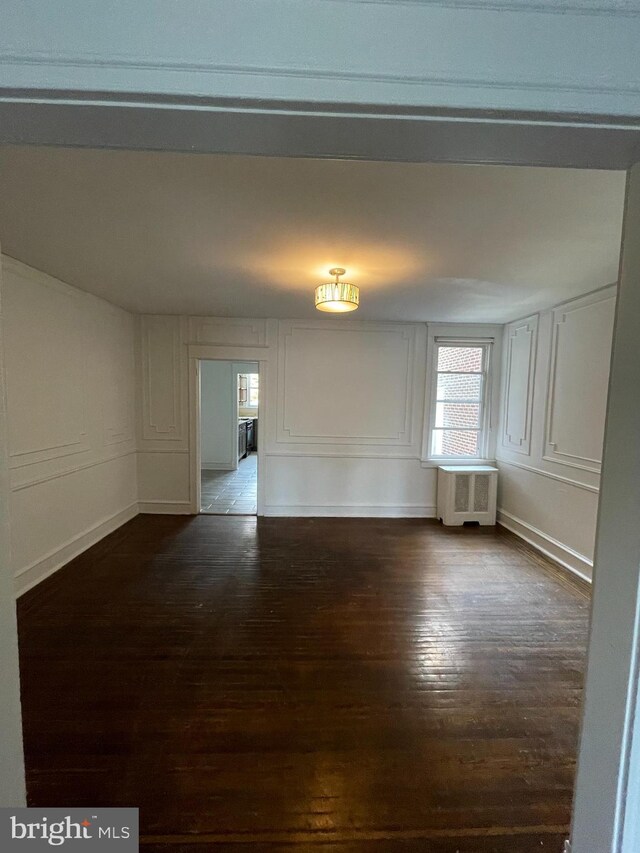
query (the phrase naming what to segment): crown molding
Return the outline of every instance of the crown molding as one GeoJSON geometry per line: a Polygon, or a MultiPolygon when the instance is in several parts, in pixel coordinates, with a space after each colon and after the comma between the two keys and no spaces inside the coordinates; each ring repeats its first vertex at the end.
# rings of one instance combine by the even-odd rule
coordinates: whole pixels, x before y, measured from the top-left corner
{"type": "MultiPolygon", "coordinates": [[[[413,6],[426,6],[479,11],[507,11],[552,14],[581,14],[603,16],[640,16],[640,4],[635,0],[574,0],[525,0],[340,0],[344,3],[374,5],[413,6]]],[[[335,0],[324,0],[324,2],[335,2],[335,0]]]]}
{"type": "MultiPolygon", "coordinates": [[[[125,69],[131,71],[166,71],[170,72],[245,76],[376,83],[409,86],[432,86],[466,88],[578,93],[640,96],[640,82],[629,85],[584,83],[578,80],[565,82],[549,79],[532,82],[522,79],[497,80],[486,77],[466,77],[434,73],[419,75],[371,72],[340,71],[324,68],[313,69],[301,67],[269,66],[179,62],[175,61],[151,62],[141,57],[116,55],[106,57],[96,54],[57,54],[42,51],[31,54],[0,53],[0,65],[19,65],[40,67],[125,69]]],[[[347,2],[389,2],[389,0],[347,0],[347,2]]]]}

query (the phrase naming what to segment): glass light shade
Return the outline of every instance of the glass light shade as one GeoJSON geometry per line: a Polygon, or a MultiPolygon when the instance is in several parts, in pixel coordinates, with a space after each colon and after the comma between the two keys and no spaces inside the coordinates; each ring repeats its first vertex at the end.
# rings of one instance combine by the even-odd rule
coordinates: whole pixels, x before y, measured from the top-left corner
{"type": "Polygon", "coordinates": [[[359,287],[346,282],[330,282],[328,283],[319,285],[315,290],[315,307],[321,311],[338,313],[356,310],[359,306],[359,287]]]}

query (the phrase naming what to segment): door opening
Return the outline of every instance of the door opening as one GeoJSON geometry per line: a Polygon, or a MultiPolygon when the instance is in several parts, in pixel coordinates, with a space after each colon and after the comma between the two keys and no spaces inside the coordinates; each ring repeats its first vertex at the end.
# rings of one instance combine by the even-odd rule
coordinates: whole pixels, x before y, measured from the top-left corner
{"type": "Polygon", "coordinates": [[[201,495],[199,512],[205,514],[228,515],[257,515],[257,509],[259,396],[259,363],[212,360],[202,361],[200,376],[200,469],[201,495]]]}

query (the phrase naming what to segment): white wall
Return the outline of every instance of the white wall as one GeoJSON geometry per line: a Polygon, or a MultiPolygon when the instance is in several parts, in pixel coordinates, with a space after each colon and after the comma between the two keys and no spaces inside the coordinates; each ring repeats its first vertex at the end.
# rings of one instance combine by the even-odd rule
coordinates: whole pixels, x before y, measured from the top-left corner
{"type": "Polygon", "coordinates": [[[259,367],[257,363],[240,364],[227,361],[208,360],[201,364],[201,468],[205,470],[232,470],[237,467],[238,415],[254,417],[258,416],[257,410],[238,407],[238,373],[259,373],[259,367]]]}
{"type": "MultiPolygon", "coordinates": [[[[268,515],[435,516],[435,472],[432,464],[422,459],[425,387],[427,374],[427,325],[420,323],[371,323],[345,318],[321,318],[309,321],[142,316],[139,379],[155,389],[152,395],[141,389],[140,432],[150,434],[151,424],[159,422],[159,411],[177,412],[189,393],[189,352],[200,358],[214,357],[227,347],[238,361],[246,348],[247,357],[262,359],[266,370],[261,376],[262,481],[264,488],[258,511],[268,515]],[[170,352],[175,354],[174,370],[166,370],[170,352]]],[[[148,511],[190,511],[189,434],[175,437],[166,426],[162,437],[156,433],[154,441],[163,466],[140,467],[140,491],[148,511]]],[[[478,326],[466,327],[472,336],[478,326]]]]}
{"type": "Polygon", "coordinates": [[[224,361],[207,361],[202,364],[201,373],[201,468],[211,470],[231,470],[237,467],[237,394],[234,381],[236,376],[232,369],[231,363],[224,361]]]}
{"type": "Polygon", "coordinates": [[[499,478],[499,520],[506,526],[579,573],[591,578],[593,559],[608,380],[614,317],[616,288],[612,286],[507,325],[504,331],[503,350],[504,354],[501,428],[497,451],[499,478]]]}
{"type": "MultiPolygon", "coordinates": [[[[200,358],[215,357],[223,347],[231,347],[235,360],[261,352],[268,367],[261,392],[269,402],[262,410],[264,491],[260,511],[269,515],[434,515],[435,481],[433,467],[424,460],[423,434],[428,335],[440,333],[441,327],[398,323],[370,323],[344,318],[322,318],[310,321],[161,316],[141,316],[138,321],[138,469],[141,510],[153,512],[191,512],[194,500],[190,476],[189,383],[189,351],[197,347],[200,358]]],[[[598,499],[599,475],[615,290],[608,288],[506,326],[502,385],[503,413],[498,429],[497,456],[501,470],[499,507],[501,522],[577,571],[590,576],[598,499]]],[[[203,464],[226,464],[217,453],[211,460],[204,444],[203,464]]],[[[467,326],[468,334],[488,334],[487,327],[467,326]]],[[[204,362],[203,383],[211,368],[204,362]]],[[[207,408],[207,390],[203,388],[203,404],[207,408]]]]}
{"type": "Polygon", "coordinates": [[[137,395],[138,496],[141,511],[188,513],[191,505],[189,483],[189,438],[188,381],[186,350],[186,331],[184,318],[165,316],[143,316],[137,318],[137,395]]]}
{"type": "Polygon", "coordinates": [[[342,318],[325,318],[315,321],[279,321],[278,326],[276,370],[269,375],[267,389],[268,420],[266,425],[268,440],[264,513],[271,515],[434,515],[435,496],[433,472],[420,468],[420,447],[425,378],[426,340],[424,325],[368,323],[342,318]]]}
{"type": "Polygon", "coordinates": [[[24,591],[137,513],[134,413],[134,318],[123,310],[4,256],[4,355],[6,364],[8,452],[10,475],[10,498],[9,505],[12,564],[18,593],[24,591]]]}
{"type": "MultiPolygon", "coordinates": [[[[194,505],[190,472],[189,387],[189,347],[233,347],[238,360],[245,349],[262,353],[268,368],[261,391],[270,404],[262,409],[264,491],[261,512],[271,515],[434,515],[435,479],[433,468],[423,457],[424,398],[427,375],[427,329],[424,324],[370,323],[345,318],[275,321],[202,317],[144,316],[137,318],[137,491],[134,459],[132,365],[133,318],[127,313],[13,261],[6,260],[7,344],[13,561],[23,589],[134,512],[137,498],[143,511],[189,513],[194,505]],[[45,525],[40,517],[42,504],[50,507],[45,525]]],[[[613,287],[508,325],[505,330],[503,409],[497,455],[501,469],[500,518],[506,525],[582,573],[589,574],[592,558],[614,299],[613,287]]],[[[202,463],[225,464],[218,454],[208,461],[206,448],[202,463]]],[[[203,377],[221,367],[204,362],[203,377]]],[[[229,379],[229,397],[235,404],[235,385],[229,379]]]]}

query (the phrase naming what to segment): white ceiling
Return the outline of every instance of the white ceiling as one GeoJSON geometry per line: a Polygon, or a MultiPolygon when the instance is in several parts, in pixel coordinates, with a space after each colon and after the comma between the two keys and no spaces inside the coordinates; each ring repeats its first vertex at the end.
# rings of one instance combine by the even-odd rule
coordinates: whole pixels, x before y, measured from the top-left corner
{"type": "Polygon", "coordinates": [[[617,280],[625,173],[562,169],[311,160],[218,155],[5,147],[0,172],[0,241],[4,253],[124,307],[137,312],[297,318],[319,316],[313,306],[313,289],[334,265],[348,268],[347,279],[361,287],[360,319],[504,322],[617,280]]]}

